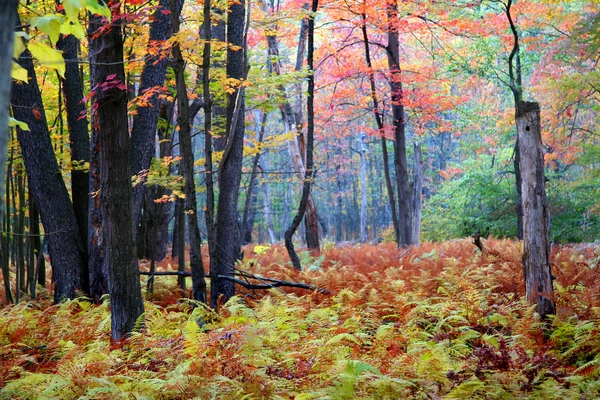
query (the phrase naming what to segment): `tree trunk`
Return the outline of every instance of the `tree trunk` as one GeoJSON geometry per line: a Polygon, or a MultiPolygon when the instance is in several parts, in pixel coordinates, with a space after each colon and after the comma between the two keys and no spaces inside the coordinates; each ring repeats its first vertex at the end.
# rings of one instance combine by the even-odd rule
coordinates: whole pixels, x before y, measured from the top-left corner
{"type": "Polygon", "coordinates": [[[314,176],[313,154],[314,138],[314,59],[314,17],[318,7],[318,0],[313,0],[311,9],[312,14],[308,21],[307,28],[307,34],[308,48],[307,57],[309,73],[308,78],[307,109],[306,160],[306,167],[303,185],[302,196],[297,213],[290,226],[285,233],[285,245],[293,265],[294,269],[301,270],[300,260],[294,248],[292,238],[302,219],[305,213],[310,194],[311,182],[314,176]]]}
{"type": "MultiPolygon", "coordinates": [[[[8,142],[9,140],[8,115],[11,97],[10,95],[12,79],[10,73],[12,66],[12,61],[14,41],[14,30],[17,23],[17,12],[18,0],[3,0],[0,12],[0,70],[5,71],[0,80],[0,177],[4,176],[7,153],[8,142]]],[[[0,184],[0,209],[2,208],[3,192],[3,188],[0,184]]]]}
{"type": "Polygon", "coordinates": [[[39,208],[45,232],[49,235],[49,250],[52,266],[53,280],[55,287],[54,296],[55,302],[76,297],[76,290],[82,290],[87,279],[84,275],[85,267],[85,249],[77,226],[77,222],[69,195],[60,172],[51,141],[40,91],[38,85],[30,51],[25,51],[18,60],[19,64],[27,70],[30,80],[28,84],[18,83],[13,84],[12,100],[13,114],[16,119],[27,123],[31,131],[24,131],[17,127],[19,142],[21,146],[23,158],[35,200],[39,208]]]}
{"type": "MultiPolygon", "coordinates": [[[[212,136],[211,140],[215,151],[224,151],[227,137],[226,132],[227,109],[223,100],[211,102],[211,128],[212,136]]],[[[225,11],[218,6],[214,7],[212,3],[208,0],[211,3],[209,11],[213,13],[214,17],[209,31],[211,39],[216,42],[223,44],[227,42],[226,31],[226,22],[225,11]]],[[[219,59],[211,59],[210,52],[206,52],[209,62],[207,71],[211,68],[218,71],[225,68],[225,64],[219,59]]],[[[206,33],[204,37],[208,37],[206,33]]]]}
{"type": "Polygon", "coordinates": [[[360,212],[360,239],[361,243],[365,243],[368,241],[367,214],[368,197],[367,190],[367,171],[366,148],[364,141],[365,137],[361,132],[359,139],[360,172],[361,199],[360,212]]]}
{"type": "Polygon", "coordinates": [[[412,225],[411,243],[416,246],[420,246],[421,221],[423,200],[422,201],[423,187],[423,166],[422,153],[420,144],[414,143],[414,160],[413,181],[412,204],[412,220],[411,227],[412,225]]]}
{"type": "Polygon", "coordinates": [[[112,339],[118,340],[126,336],[136,328],[144,311],[132,224],[132,191],[130,158],[131,146],[128,129],[127,106],[128,101],[123,62],[123,41],[120,24],[123,20],[117,7],[113,12],[112,26],[100,34],[96,31],[104,27],[101,18],[93,16],[90,20],[90,31],[95,33],[90,41],[91,62],[95,64],[90,78],[94,92],[92,99],[92,124],[98,131],[99,142],[100,192],[100,207],[103,218],[102,237],[105,246],[104,260],[108,274],[112,327],[112,339]],[[99,85],[106,85],[102,89],[99,85]]]}
{"type": "Polygon", "coordinates": [[[522,184],[523,236],[523,267],[526,290],[526,300],[537,305],[537,311],[543,319],[548,315],[557,313],[553,298],[553,288],[550,258],[550,247],[549,232],[550,218],[548,208],[548,202],[545,191],[544,154],[542,146],[539,103],[521,102],[518,106],[518,111],[516,119],[518,138],[520,145],[520,161],[522,184]]]}
{"type": "Polygon", "coordinates": [[[400,231],[395,198],[391,177],[389,165],[389,158],[387,146],[387,141],[385,137],[383,120],[379,106],[374,75],[371,62],[369,40],[367,30],[366,14],[361,14],[362,22],[361,26],[363,37],[363,42],[365,50],[365,58],[369,73],[368,72],[373,106],[373,111],[377,126],[380,133],[380,138],[382,149],[384,169],[384,173],[386,185],[391,212],[392,220],[396,241],[399,242],[400,231]]]}
{"type": "MultiPolygon", "coordinates": [[[[179,128],[180,153],[182,157],[181,163],[185,184],[185,213],[187,214],[190,249],[190,266],[192,277],[192,294],[194,299],[206,303],[206,284],[204,276],[204,268],[201,255],[201,240],[198,217],[195,182],[194,177],[194,163],[189,112],[189,102],[184,72],[185,65],[179,43],[175,42],[173,46],[174,69],[176,77],[178,116],[177,120],[179,128]]],[[[174,33],[179,32],[179,11],[177,7],[177,0],[171,0],[172,27],[174,33]]]]}
{"type": "MultiPolygon", "coordinates": [[[[160,101],[156,94],[148,98],[148,105],[137,107],[131,130],[132,154],[131,166],[132,174],[138,176],[133,192],[133,214],[134,232],[137,228],[141,217],[141,211],[144,200],[144,193],[146,189],[144,184],[152,159],[155,154],[155,138],[156,134],[160,101]]],[[[140,78],[138,96],[142,96],[148,91],[160,88],[164,85],[168,60],[167,57],[149,51],[140,78]]],[[[164,46],[165,42],[171,35],[171,15],[167,12],[169,8],[169,0],[161,0],[153,16],[153,20],[150,26],[148,48],[154,48],[164,46]]],[[[178,11],[183,7],[183,0],[176,0],[178,11]]]]}
{"type": "Polygon", "coordinates": [[[37,277],[33,277],[37,279],[37,283],[43,287],[46,287],[46,275],[45,260],[44,258],[41,240],[39,223],[39,212],[32,193],[31,185],[29,183],[29,197],[30,201],[29,208],[29,216],[30,232],[33,236],[32,241],[33,254],[37,272],[37,277]]]}
{"type": "Polygon", "coordinates": [[[399,226],[398,245],[402,247],[412,244],[411,239],[412,239],[411,194],[408,175],[406,152],[405,123],[405,115],[403,103],[403,91],[401,79],[401,71],[399,65],[399,42],[397,29],[393,26],[393,22],[398,18],[397,7],[395,4],[388,4],[387,8],[388,22],[390,25],[388,29],[388,65],[390,74],[389,78],[391,91],[392,122],[394,129],[394,137],[395,141],[394,152],[394,162],[396,173],[396,181],[398,193],[398,216],[399,226]]]}
{"type": "MultiPolygon", "coordinates": [[[[88,126],[88,120],[86,112],[86,105],[84,99],[84,90],[82,77],[79,71],[77,60],[79,59],[79,40],[73,35],[61,36],[57,44],[57,48],[63,51],[63,56],[66,62],[65,78],[61,80],[67,115],[67,123],[69,135],[71,159],[73,166],[71,173],[72,198],[75,215],[82,240],[85,244],[88,237],[88,219],[90,190],[89,171],[85,164],[90,162],[90,144],[88,126]]],[[[89,282],[89,272],[86,265],[85,277],[88,277],[85,282],[89,282]]],[[[87,260],[87,248],[84,248],[86,253],[87,260]]]]}
{"type": "MultiPolygon", "coordinates": [[[[245,110],[244,87],[238,87],[233,93],[228,94],[227,115],[227,142],[221,162],[218,169],[219,191],[216,225],[216,240],[214,272],[211,268],[211,306],[216,308],[220,295],[226,301],[235,294],[235,287],[232,281],[219,279],[218,275],[233,276],[235,263],[240,254],[237,203],[242,170],[245,110]]],[[[227,77],[240,80],[245,79],[246,67],[246,44],[245,40],[246,20],[245,0],[230,4],[227,22],[227,65],[226,69],[227,77]]]]}

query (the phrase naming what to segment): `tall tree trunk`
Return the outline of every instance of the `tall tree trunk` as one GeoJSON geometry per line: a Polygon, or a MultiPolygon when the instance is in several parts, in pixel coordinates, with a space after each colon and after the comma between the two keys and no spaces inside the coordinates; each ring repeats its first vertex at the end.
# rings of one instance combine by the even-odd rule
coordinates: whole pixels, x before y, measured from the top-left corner
{"type": "MultiPolygon", "coordinates": [[[[211,117],[210,132],[212,132],[212,141],[215,151],[224,151],[225,149],[227,136],[226,132],[227,116],[227,108],[224,100],[211,101],[211,117]]],[[[205,30],[205,38],[210,37],[214,41],[223,44],[227,42],[226,31],[226,11],[208,0],[210,2],[208,12],[205,8],[205,19],[207,14],[213,22],[210,26],[209,32],[205,30]]],[[[208,72],[211,68],[215,70],[223,70],[226,66],[222,59],[211,58],[210,47],[206,46],[211,44],[206,42],[205,47],[206,60],[209,62],[205,68],[209,77],[208,72]]]]}
{"type": "Polygon", "coordinates": [[[403,101],[403,91],[401,79],[401,72],[399,64],[399,43],[398,32],[394,24],[398,18],[397,5],[388,2],[387,9],[387,16],[389,25],[388,30],[388,66],[390,74],[389,78],[391,91],[392,122],[394,129],[394,137],[395,141],[394,152],[394,161],[398,193],[398,213],[399,227],[398,246],[404,246],[411,245],[412,234],[411,199],[411,194],[408,173],[406,153],[405,120],[405,115],[403,101]]]}
{"type": "MultiPolygon", "coordinates": [[[[211,282],[213,282],[213,273],[216,269],[215,264],[216,259],[215,252],[217,246],[216,239],[215,210],[215,202],[213,166],[213,142],[217,149],[224,150],[225,135],[213,141],[213,135],[216,129],[218,132],[225,121],[226,109],[219,104],[214,103],[210,88],[211,62],[211,41],[216,40],[224,43],[226,39],[225,32],[224,10],[217,8],[213,9],[211,0],[204,0],[203,17],[204,21],[212,21],[211,13],[215,13],[217,20],[217,24],[204,24],[204,38],[202,80],[202,86],[204,101],[205,175],[206,199],[205,221],[207,232],[207,238],[209,253],[211,282]],[[216,121],[213,125],[213,116],[216,121]]],[[[221,66],[216,61],[214,67],[221,66]]]]}
{"type": "Polygon", "coordinates": [[[90,31],[95,33],[90,42],[91,62],[95,64],[91,77],[92,87],[97,89],[92,97],[92,124],[98,132],[100,154],[100,206],[103,220],[102,233],[105,249],[104,260],[108,274],[111,314],[112,338],[118,340],[126,336],[135,329],[144,311],[132,224],[132,191],[130,158],[131,146],[128,129],[127,106],[128,101],[123,62],[123,40],[121,32],[123,20],[117,5],[109,3],[114,6],[111,26],[101,33],[97,30],[107,27],[100,17],[90,18],[90,31]],[[99,85],[108,85],[101,89],[99,85]]]}
{"type": "Polygon", "coordinates": [[[314,140],[314,40],[314,17],[318,7],[318,0],[313,0],[311,9],[312,14],[308,21],[307,30],[307,34],[308,48],[307,57],[309,73],[308,78],[307,111],[306,159],[306,167],[301,200],[297,213],[290,226],[285,233],[285,245],[293,265],[294,269],[301,270],[300,260],[294,248],[292,238],[302,219],[305,213],[310,194],[311,182],[314,176],[313,152],[314,140]]]}
{"type": "MultiPolygon", "coordinates": [[[[141,211],[144,200],[145,185],[144,184],[152,158],[155,154],[155,140],[160,102],[157,95],[153,95],[148,100],[148,105],[137,107],[131,130],[132,154],[132,174],[139,176],[133,191],[133,215],[134,231],[136,230],[141,218],[141,211]]],[[[171,15],[169,15],[169,0],[160,0],[157,8],[153,16],[153,20],[150,26],[148,48],[155,51],[149,51],[141,75],[138,96],[142,96],[150,90],[156,90],[164,85],[168,60],[166,56],[161,58],[160,52],[156,54],[156,47],[164,47],[166,41],[171,35],[171,15]]],[[[184,0],[176,0],[176,9],[181,10],[184,0]]]]}
{"type": "Polygon", "coordinates": [[[400,229],[394,192],[389,165],[389,158],[387,146],[387,141],[385,136],[383,120],[379,106],[373,69],[370,54],[369,40],[367,30],[366,14],[364,12],[361,16],[362,22],[361,26],[363,37],[363,42],[365,50],[365,58],[368,69],[368,73],[373,104],[373,111],[380,135],[380,139],[382,150],[384,169],[384,174],[390,207],[394,231],[397,243],[399,241],[400,229]]]}
{"type": "Polygon", "coordinates": [[[542,147],[539,104],[534,102],[520,102],[516,119],[517,130],[520,146],[520,164],[522,176],[523,241],[523,267],[527,301],[537,304],[537,311],[544,319],[547,315],[556,313],[556,308],[553,298],[553,289],[550,256],[550,247],[549,232],[550,218],[545,188],[544,161],[544,153],[542,147]]]}
{"type": "MultiPolygon", "coordinates": [[[[14,30],[18,20],[17,13],[18,0],[3,0],[0,12],[0,70],[5,71],[0,80],[0,178],[4,175],[9,137],[8,118],[8,114],[11,97],[10,95],[12,78],[8,71],[11,71],[14,41],[14,30]]],[[[0,185],[0,210],[2,207],[3,191],[2,185],[0,185]]]]}
{"type": "MultiPolygon", "coordinates": [[[[82,240],[85,244],[88,237],[88,220],[90,191],[89,186],[89,171],[85,164],[90,162],[90,144],[88,128],[88,121],[84,96],[83,80],[78,68],[79,50],[80,42],[74,35],[61,36],[57,44],[57,48],[63,51],[63,56],[66,62],[65,78],[61,80],[67,115],[67,123],[69,134],[70,149],[72,165],[71,176],[72,198],[75,215],[82,240]]],[[[86,279],[84,284],[86,292],[89,292],[89,270],[86,262],[84,272],[86,279]]],[[[87,247],[84,247],[86,255],[87,261],[87,247]]]]}
{"type": "Polygon", "coordinates": [[[13,84],[12,98],[13,114],[16,119],[27,123],[31,131],[25,131],[17,128],[19,142],[34,198],[39,207],[41,217],[45,232],[49,235],[49,251],[52,265],[53,281],[55,286],[54,297],[56,302],[66,299],[74,298],[77,290],[82,290],[85,280],[85,251],[70,198],[60,172],[51,141],[42,100],[35,73],[31,53],[25,50],[17,62],[27,70],[30,80],[28,84],[18,83],[13,84]]]}
{"type": "Polygon", "coordinates": [[[420,144],[416,143],[414,145],[414,160],[413,181],[412,204],[412,224],[411,243],[416,246],[420,246],[421,221],[423,200],[422,201],[423,189],[423,166],[422,153],[420,144]]]}
{"type": "MultiPolygon", "coordinates": [[[[204,277],[204,268],[201,255],[201,240],[199,227],[195,184],[194,179],[194,163],[189,112],[189,102],[184,72],[185,65],[179,43],[175,42],[173,46],[174,69],[176,77],[178,116],[177,120],[179,127],[180,152],[182,156],[181,165],[183,172],[185,184],[185,211],[187,215],[190,247],[190,266],[192,277],[192,294],[194,299],[206,303],[206,283],[204,277]]],[[[174,33],[179,32],[179,11],[176,4],[177,0],[171,0],[172,27],[174,33]]]]}
{"type": "Polygon", "coordinates": [[[88,261],[90,288],[90,295],[93,302],[99,304],[102,296],[108,293],[108,272],[104,261],[105,249],[105,245],[102,234],[103,228],[102,212],[100,206],[100,143],[101,139],[98,125],[92,125],[92,131],[90,149],[89,190],[91,197],[89,202],[88,221],[88,261]]]}
{"type": "MultiPolygon", "coordinates": [[[[211,306],[216,307],[220,296],[223,295],[225,302],[235,294],[235,287],[232,281],[219,279],[219,275],[233,276],[235,263],[240,255],[237,203],[242,170],[245,110],[244,87],[240,85],[233,93],[228,94],[227,115],[227,142],[221,162],[218,169],[219,191],[216,225],[216,240],[214,272],[211,268],[211,306]]],[[[240,80],[245,79],[246,71],[246,35],[247,23],[246,19],[245,0],[230,4],[227,22],[227,77],[240,80]]]]}
{"type": "Polygon", "coordinates": [[[366,148],[364,141],[365,137],[361,132],[359,139],[360,172],[361,199],[360,214],[360,240],[362,244],[368,241],[367,214],[368,203],[367,184],[367,171],[366,148]]]}

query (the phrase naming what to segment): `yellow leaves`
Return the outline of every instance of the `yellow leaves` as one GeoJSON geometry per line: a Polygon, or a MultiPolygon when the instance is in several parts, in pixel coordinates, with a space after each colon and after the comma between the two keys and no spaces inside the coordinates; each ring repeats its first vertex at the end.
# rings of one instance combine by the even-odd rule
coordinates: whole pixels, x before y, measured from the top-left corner
{"type": "Polygon", "coordinates": [[[66,69],[65,62],[62,55],[62,52],[54,49],[44,43],[40,42],[29,42],[28,47],[34,58],[35,58],[43,65],[49,68],[56,70],[60,76],[64,78],[64,74],[66,69]]]}
{"type": "Polygon", "coordinates": [[[28,79],[28,75],[27,70],[26,70],[17,63],[13,61],[12,65],[11,76],[13,79],[27,83],[28,79]]]}

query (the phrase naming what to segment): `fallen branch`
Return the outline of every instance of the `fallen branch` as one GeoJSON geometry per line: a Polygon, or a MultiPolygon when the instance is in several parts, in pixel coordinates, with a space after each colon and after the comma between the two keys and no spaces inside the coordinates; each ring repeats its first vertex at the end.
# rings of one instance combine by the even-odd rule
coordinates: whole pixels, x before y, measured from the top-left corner
{"type": "MultiPolygon", "coordinates": [[[[297,282],[292,282],[256,276],[244,271],[238,271],[236,275],[261,281],[266,283],[260,284],[253,284],[246,280],[242,280],[231,276],[223,275],[219,275],[218,278],[228,280],[238,284],[247,289],[254,290],[263,290],[281,287],[291,287],[309,290],[316,290],[320,293],[325,294],[333,294],[333,293],[325,289],[309,284],[297,282]]],[[[140,271],[140,275],[157,276],[191,276],[191,273],[186,271],[174,271],[152,272],[140,271]]],[[[206,279],[210,278],[208,275],[206,279]]]]}
{"type": "Polygon", "coordinates": [[[292,287],[305,289],[310,290],[316,290],[320,293],[325,294],[333,294],[333,293],[325,289],[312,285],[303,283],[261,278],[255,278],[258,279],[267,280],[272,283],[258,284],[251,284],[247,282],[237,278],[231,276],[223,275],[219,275],[218,278],[228,280],[238,284],[248,289],[260,290],[263,289],[269,289],[279,287],[292,287]]]}
{"type": "Polygon", "coordinates": [[[140,271],[140,275],[157,276],[172,276],[176,275],[181,276],[191,276],[191,272],[183,271],[176,271],[152,272],[140,271]]]}

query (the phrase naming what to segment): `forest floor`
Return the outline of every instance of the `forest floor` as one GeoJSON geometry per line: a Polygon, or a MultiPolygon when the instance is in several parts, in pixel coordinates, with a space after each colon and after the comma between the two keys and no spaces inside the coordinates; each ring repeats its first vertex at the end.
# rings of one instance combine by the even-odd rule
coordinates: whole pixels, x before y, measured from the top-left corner
{"type": "MultiPolygon", "coordinates": [[[[37,300],[0,308],[0,398],[21,399],[191,399],[354,399],[529,398],[552,399],[600,399],[600,278],[599,274],[600,248],[597,244],[554,247],[552,257],[558,315],[548,323],[540,322],[532,307],[525,303],[519,242],[492,239],[485,242],[486,253],[479,253],[468,239],[435,244],[425,243],[420,248],[398,249],[392,244],[326,246],[319,257],[302,252],[304,272],[291,270],[283,246],[250,246],[241,269],[269,278],[305,282],[329,290],[330,294],[298,289],[244,291],[223,306],[218,314],[185,298],[176,285],[176,277],[156,277],[153,294],[146,294],[145,328],[124,342],[111,342],[108,301],[96,307],[83,298],[55,306],[46,290],[37,300]]],[[[159,266],[169,268],[169,259],[159,266]]]]}

